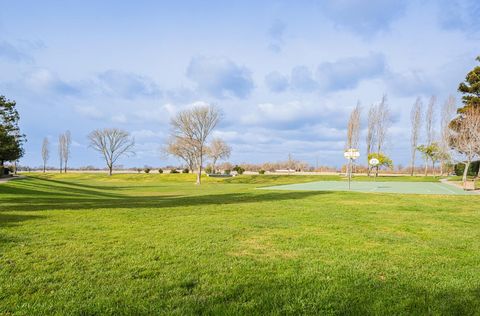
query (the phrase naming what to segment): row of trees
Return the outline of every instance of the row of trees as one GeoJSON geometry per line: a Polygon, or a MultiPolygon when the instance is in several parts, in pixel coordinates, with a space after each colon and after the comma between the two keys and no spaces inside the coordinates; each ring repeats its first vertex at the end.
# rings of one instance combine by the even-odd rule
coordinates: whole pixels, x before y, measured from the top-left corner
{"type": "MultiPolygon", "coordinates": [[[[367,171],[370,176],[372,169],[369,163],[370,159],[375,158],[379,160],[379,164],[374,167],[377,174],[380,166],[392,166],[391,160],[383,153],[389,127],[391,123],[390,114],[390,110],[387,101],[387,97],[385,94],[379,103],[371,106],[368,111],[367,128],[366,138],[367,166],[368,166],[367,171]]],[[[361,126],[361,107],[359,102],[356,107],[351,112],[347,126],[347,138],[345,144],[345,149],[358,149],[359,147],[361,126]]]]}
{"type": "MultiPolygon", "coordinates": [[[[232,149],[223,140],[216,138],[209,142],[209,137],[221,118],[220,110],[213,106],[198,106],[178,113],[171,121],[171,134],[164,151],[168,154],[179,158],[184,161],[190,170],[197,170],[197,183],[201,184],[201,173],[207,156],[211,159],[211,164],[214,174],[217,161],[229,158],[232,149]]],[[[101,154],[111,175],[115,164],[121,156],[134,154],[135,139],[126,131],[115,128],[107,128],[93,130],[88,136],[89,142],[89,147],[101,154]]],[[[60,165],[60,172],[67,172],[67,166],[70,155],[71,133],[67,131],[59,135],[58,150],[60,165]]],[[[45,138],[42,145],[43,170],[45,171],[50,154],[48,138],[45,138]]]]}
{"type": "MultiPolygon", "coordinates": [[[[466,176],[471,162],[480,157],[480,67],[477,66],[467,74],[465,81],[460,84],[458,89],[462,94],[463,107],[457,110],[455,98],[451,95],[438,110],[437,98],[433,95],[425,108],[420,97],[413,104],[410,115],[411,129],[410,143],[411,153],[410,174],[414,174],[418,151],[423,155],[424,162],[424,174],[427,175],[430,163],[434,174],[436,163],[440,163],[440,174],[444,174],[448,167],[456,163],[466,164],[463,178],[466,182],[466,176]],[[440,123],[435,119],[440,112],[440,123]],[[422,138],[423,143],[419,143],[422,138]],[[424,133],[422,137],[422,129],[424,133]]],[[[389,128],[391,123],[390,112],[387,102],[387,97],[383,96],[381,102],[369,108],[366,137],[366,142],[368,173],[370,175],[371,168],[368,163],[371,158],[377,158],[380,163],[376,167],[377,174],[379,166],[385,166],[392,167],[392,160],[384,152],[389,128]]],[[[351,113],[347,127],[347,138],[345,144],[345,149],[354,148],[358,149],[360,136],[361,108],[358,103],[351,113]]],[[[479,62],[480,57],[476,57],[479,62]]]]}
{"type": "MultiPolygon", "coordinates": [[[[106,164],[110,175],[112,174],[114,165],[119,158],[124,155],[134,154],[133,148],[134,146],[134,140],[127,131],[115,128],[106,128],[104,129],[97,129],[93,131],[88,135],[89,143],[89,147],[100,153],[106,164]]],[[[63,170],[66,174],[68,167],[68,163],[71,153],[70,149],[72,141],[71,140],[71,133],[67,130],[66,132],[59,135],[58,147],[58,151],[60,166],[59,170],[61,174],[63,170]]],[[[48,138],[44,138],[41,151],[43,163],[43,172],[46,172],[46,167],[50,154],[50,144],[48,138]]]]}
{"type": "Polygon", "coordinates": [[[441,118],[440,121],[439,131],[435,128],[436,124],[437,108],[437,100],[435,96],[432,96],[425,111],[421,98],[417,98],[412,107],[410,115],[411,127],[411,135],[410,139],[411,149],[411,175],[415,167],[417,150],[423,155],[424,161],[424,174],[427,175],[428,171],[428,167],[430,162],[434,173],[436,163],[440,161],[440,172],[443,176],[448,166],[452,164],[451,149],[449,145],[449,138],[450,132],[449,123],[454,117],[456,108],[455,103],[455,99],[452,95],[445,101],[440,111],[441,118]],[[419,144],[419,133],[424,126],[425,135],[423,144],[419,144]]]}

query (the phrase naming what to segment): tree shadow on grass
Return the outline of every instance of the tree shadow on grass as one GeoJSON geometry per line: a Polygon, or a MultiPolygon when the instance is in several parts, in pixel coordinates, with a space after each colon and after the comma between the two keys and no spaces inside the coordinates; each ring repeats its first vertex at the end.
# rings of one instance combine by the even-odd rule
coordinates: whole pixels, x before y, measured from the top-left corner
{"type": "Polygon", "coordinates": [[[4,244],[4,243],[17,241],[18,240],[10,236],[5,236],[7,235],[3,234],[3,228],[11,227],[19,225],[19,223],[26,221],[44,218],[44,216],[38,215],[34,215],[12,214],[7,214],[0,212],[0,243],[4,244]]]}
{"type": "Polygon", "coordinates": [[[196,206],[211,205],[226,205],[276,201],[297,199],[301,199],[317,195],[328,194],[327,192],[311,191],[305,192],[268,193],[260,194],[237,193],[191,196],[178,195],[137,197],[125,196],[114,198],[99,198],[95,199],[89,198],[64,198],[55,200],[51,198],[35,198],[19,201],[18,199],[10,198],[3,199],[8,205],[4,207],[0,207],[0,211],[36,211],[66,209],[73,210],[96,209],[126,209],[149,208],[170,208],[196,206]]]}
{"type": "Polygon", "coordinates": [[[121,197],[121,195],[109,192],[105,192],[110,189],[101,187],[94,189],[90,189],[89,186],[84,186],[68,182],[44,179],[38,179],[24,178],[16,181],[15,185],[3,186],[0,187],[0,194],[4,194],[28,196],[32,198],[39,196],[54,198],[52,197],[73,197],[77,196],[91,198],[102,198],[100,197],[112,198],[121,197]]]}
{"type": "MultiPolygon", "coordinates": [[[[145,196],[134,196],[109,192],[105,187],[79,184],[70,182],[47,179],[35,179],[33,181],[27,178],[17,181],[17,185],[0,187],[0,193],[10,194],[1,199],[0,211],[36,211],[66,209],[73,210],[96,209],[114,209],[119,208],[123,209],[138,208],[170,208],[209,205],[224,205],[278,201],[284,200],[301,199],[312,196],[332,193],[327,191],[318,191],[276,192],[260,191],[240,193],[209,194],[199,195],[167,195],[145,196]]],[[[107,187],[113,191],[117,187],[107,187]]]]}
{"type": "Polygon", "coordinates": [[[223,314],[276,314],[300,314],[315,315],[319,314],[352,315],[426,315],[430,314],[451,315],[476,315],[480,307],[480,289],[477,285],[469,288],[456,287],[454,282],[450,288],[438,289],[434,287],[413,282],[385,281],[374,279],[362,273],[354,272],[348,272],[348,276],[338,275],[335,283],[323,284],[311,279],[309,283],[292,281],[291,279],[284,279],[274,273],[268,277],[248,282],[241,281],[233,286],[226,288],[220,295],[210,296],[204,300],[196,299],[196,287],[191,292],[191,299],[182,300],[180,306],[186,313],[199,314],[214,314],[221,310],[223,314]],[[247,301],[257,302],[249,305],[250,310],[244,310],[245,306],[238,303],[247,301]]]}

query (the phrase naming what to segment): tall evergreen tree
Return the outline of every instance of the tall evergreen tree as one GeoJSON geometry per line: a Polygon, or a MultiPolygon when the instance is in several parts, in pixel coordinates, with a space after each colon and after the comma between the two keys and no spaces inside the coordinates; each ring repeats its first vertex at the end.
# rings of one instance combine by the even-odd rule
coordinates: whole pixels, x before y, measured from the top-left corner
{"type": "Polygon", "coordinates": [[[23,146],[25,139],[25,135],[21,134],[18,123],[20,119],[20,116],[16,108],[16,102],[8,100],[5,96],[0,96],[0,176],[4,175],[4,163],[8,161],[15,161],[22,157],[24,153],[23,146]]]}
{"type": "MultiPolygon", "coordinates": [[[[458,90],[460,92],[463,94],[462,100],[464,105],[463,107],[459,109],[459,113],[465,113],[468,109],[473,108],[480,108],[480,66],[476,66],[475,68],[468,73],[466,77],[464,82],[460,83],[458,90]]],[[[480,62],[480,55],[475,59],[480,62]]]]}
{"type": "MultiPolygon", "coordinates": [[[[467,155],[465,148],[465,146],[461,146],[462,140],[470,145],[477,141],[476,137],[478,133],[476,130],[472,131],[468,129],[469,122],[476,121],[472,118],[468,117],[472,115],[478,117],[480,114],[480,66],[477,66],[467,74],[464,82],[459,84],[458,91],[463,94],[462,98],[463,106],[457,110],[458,114],[449,124],[450,129],[454,131],[455,136],[451,137],[450,142],[450,146],[465,156],[467,155]],[[461,134],[468,134],[468,137],[461,134]]],[[[480,150],[478,150],[478,144],[474,144],[476,149],[474,155],[480,156],[480,150]]],[[[467,159],[465,163],[467,170],[471,159],[467,159]]],[[[480,62],[480,55],[475,59],[480,62]]],[[[476,175],[480,177],[480,170],[476,175]]]]}

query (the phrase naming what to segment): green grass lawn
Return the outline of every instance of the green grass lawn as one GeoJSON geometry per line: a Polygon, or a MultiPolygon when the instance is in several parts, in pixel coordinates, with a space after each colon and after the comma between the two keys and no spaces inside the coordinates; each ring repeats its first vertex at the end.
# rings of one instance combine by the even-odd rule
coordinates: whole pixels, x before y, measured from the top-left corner
{"type": "MultiPolygon", "coordinates": [[[[195,175],[137,174],[112,176],[88,174],[47,175],[33,174],[26,178],[0,184],[0,314],[36,315],[41,314],[109,314],[114,315],[169,314],[479,314],[480,307],[480,196],[439,196],[341,192],[305,192],[256,190],[260,186],[323,180],[327,179],[316,176],[247,176],[225,179],[206,179],[201,186],[193,185],[195,175]]],[[[417,181],[436,181],[429,177],[417,181]]]]}

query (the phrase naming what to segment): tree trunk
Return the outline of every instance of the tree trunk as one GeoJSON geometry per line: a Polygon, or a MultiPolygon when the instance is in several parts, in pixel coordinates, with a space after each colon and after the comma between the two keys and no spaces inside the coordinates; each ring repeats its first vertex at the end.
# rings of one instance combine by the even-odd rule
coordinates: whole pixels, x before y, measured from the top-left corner
{"type": "Polygon", "coordinates": [[[435,163],[432,159],[432,171],[434,178],[435,176],[435,163]]]}
{"type": "Polygon", "coordinates": [[[464,188],[465,187],[467,179],[468,170],[470,165],[470,161],[465,162],[467,163],[463,163],[465,164],[465,168],[464,170],[462,180],[464,188]]]}
{"type": "Polygon", "coordinates": [[[412,155],[411,168],[411,176],[415,175],[414,174],[415,164],[415,150],[412,155]]]}
{"type": "Polygon", "coordinates": [[[2,160],[0,160],[0,178],[4,176],[4,161],[2,160]]]}
{"type": "Polygon", "coordinates": [[[215,174],[216,172],[215,168],[216,160],[217,159],[213,159],[212,162],[212,173],[215,174]]]}
{"type": "Polygon", "coordinates": [[[67,173],[67,161],[65,161],[64,169],[64,173],[67,173]]]}
{"type": "Polygon", "coordinates": [[[424,176],[428,176],[428,159],[425,159],[425,165],[424,176]]]}
{"type": "Polygon", "coordinates": [[[43,173],[47,172],[46,171],[46,164],[44,161],[43,169],[43,173]]]}
{"type": "Polygon", "coordinates": [[[203,155],[200,155],[200,159],[198,168],[197,179],[196,184],[200,185],[201,183],[201,176],[203,160],[203,155]]]}
{"type": "Polygon", "coordinates": [[[109,176],[113,175],[112,174],[113,166],[110,165],[108,166],[109,170],[109,176]]]}

